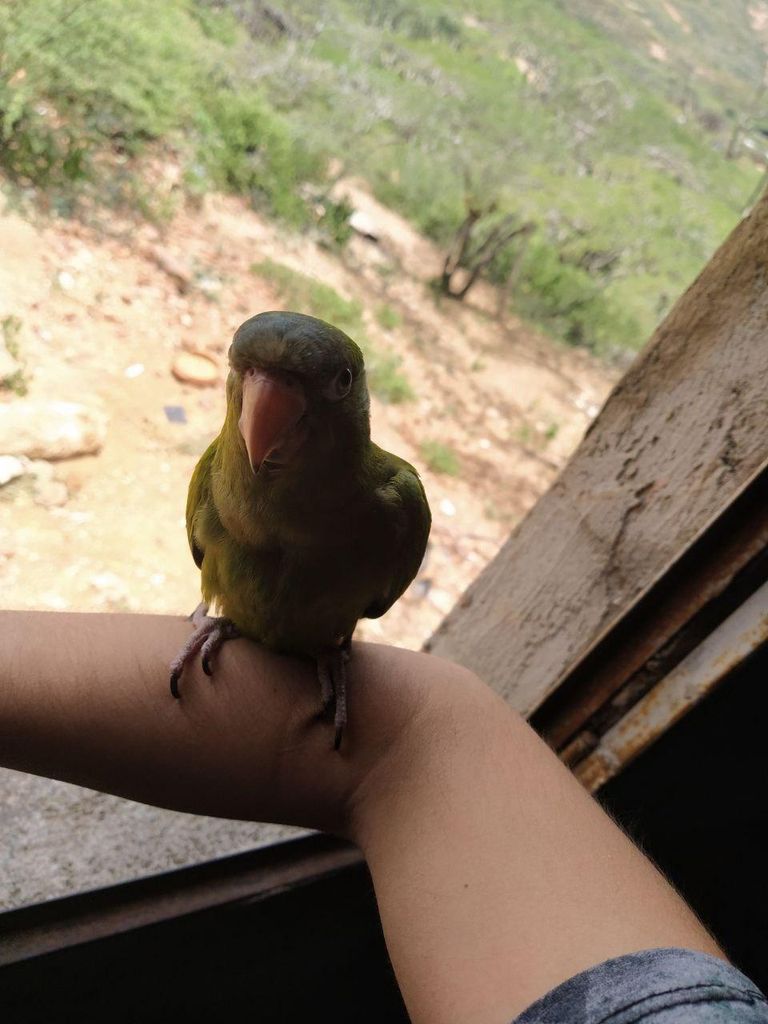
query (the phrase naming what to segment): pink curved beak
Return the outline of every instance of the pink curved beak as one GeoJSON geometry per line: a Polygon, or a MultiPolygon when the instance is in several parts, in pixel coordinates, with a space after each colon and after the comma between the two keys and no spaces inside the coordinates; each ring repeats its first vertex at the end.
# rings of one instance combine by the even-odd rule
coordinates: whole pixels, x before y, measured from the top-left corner
{"type": "Polygon", "coordinates": [[[243,380],[242,406],[239,424],[253,472],[257,473],[263,462],[271,455],[275,456],[275,461],[282,461],[281,456],[289,457],[293,452],[293,441],[297,440],[296,426],[306,410],[306,400],[301,386],[295,377],[275,371],[267,371],[253,368],[246,371],[243,380]]]}

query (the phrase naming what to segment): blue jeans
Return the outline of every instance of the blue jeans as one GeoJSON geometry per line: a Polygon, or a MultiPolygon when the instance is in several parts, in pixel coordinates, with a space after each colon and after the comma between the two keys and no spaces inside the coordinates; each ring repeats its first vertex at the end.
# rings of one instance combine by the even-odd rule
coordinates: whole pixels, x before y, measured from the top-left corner
{"type": "Polygon", "coordinates": [[[517,1017],[513,1024],[676,1024],[768,1024],[768,1002],[758,989],[736,968],[717,958],[683,949],[653,949],[612,959],[583,972],[555,988],[517,1017]]]}

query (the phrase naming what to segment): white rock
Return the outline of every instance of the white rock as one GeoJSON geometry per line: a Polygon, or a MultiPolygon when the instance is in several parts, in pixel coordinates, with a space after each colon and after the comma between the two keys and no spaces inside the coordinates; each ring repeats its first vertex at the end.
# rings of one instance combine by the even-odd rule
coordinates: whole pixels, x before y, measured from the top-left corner
{"type": "Polygon", "coordinates": [[[103,411],[74,402],[34,400],[24,399],[0,405],[0,453],[24,455],[34,459],[57,459],[98,452],[103,445],[107,428],[107,416],[103,411]]]}
{"type": "Polygon", "coordinates": [[[124,372],[124,376],[129,379],[133,379],[144,373],[145,369],[144,364],[140,363],[134,363],[125,368],[124,372]]]}
{"type": "Polygon", "coordinates": [[[445,614],[451,610],[455,602],[451,594],[444,590],[432,587],[427,596],[428,600],[432,605],[445,614]]]}
{"type": "Polygon", "coordinates": [[[354,210],[349,219],[349,225],[357,234],[375,241],[379,239],[381,232],[380,228],[368,214],[360,210],[354,210]]]}
{"type": "Polygon", "coordinates": [[[94,589],[102,592],[109,591],[113,593],[124,594],[126,587],[124,580],[111,571],[106,571],[92,575],[89,582],[94,589]]]}
{"type": "Polygon", "coordinates": [[[77,268],[82,268],[90,265],[93,263],[94,259],[93,253],[88,249],[82,246],[71,260],[71,264],[77,268]]]}
{"type": "Polygon", "coordinates": [[[25,471],[25,466],[20,459],[14,456],[6,455],[0,456],[0,487],[15,479],[22,475],[25,471]]]}
{"type": "Polygon", "coordinates": [[[51,514],[55,517],[64,519],[68,522],[77,525],[82,525],[92,521],[93,517],[92,513],[80,511],[60,509],[54,509],[51,514]]]}
{"type": "Polygon", "coordinates": [[[204,276],[199,279],[197,283],[198,288],[207,294],[214,295],[220,292],[222,287],[222,282],[216,278],[204,276]]]}
{"type": "Polygon", "coordinates": [[[67,271],[60,271],[57,276],[57,280],[60,288],[65,291],[71,291],[74,287],[76,282],[74,276],[67,271]]]}
{"type": "Polygon", "coordinates": [[[451,517],[456,514],[456,507],[450,499],[445,498],[440,501],[439,507],[441,512],[445,515],[451,517]]]}

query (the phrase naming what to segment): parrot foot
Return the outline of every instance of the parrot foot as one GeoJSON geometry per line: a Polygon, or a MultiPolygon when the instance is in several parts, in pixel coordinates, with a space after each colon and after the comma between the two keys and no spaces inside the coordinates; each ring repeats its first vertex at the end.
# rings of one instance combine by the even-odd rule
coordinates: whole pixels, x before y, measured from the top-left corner
{"type": "Polygon", "coordinates": [[[317,657],[317,668],[321,694],[322,714],[328,714],[333,708],[334,726],[334,750],[339,751],[347,719],[347,666],[350,656],[351,637],[347,639],[338,647],[317,657]]]}
{"type": "Polygon", "coordinates": [[[179,681],[186,665],[199,651],[203,669],[207,676],[212,676],[211,660],[223,643],[241,635],[236,626],[227,618],[207,616],[208,604],[200,603],[190,618],[195,629],[171,664],[170,685],[171,694],[175,699],[180,699],[179,681]]]}

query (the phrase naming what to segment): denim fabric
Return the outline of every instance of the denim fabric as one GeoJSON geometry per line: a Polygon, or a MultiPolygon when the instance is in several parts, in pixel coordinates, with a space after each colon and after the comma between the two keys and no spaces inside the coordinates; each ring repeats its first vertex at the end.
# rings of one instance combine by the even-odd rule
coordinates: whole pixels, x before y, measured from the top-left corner
{"type": "Polygon", "coordinates": [[[516,1018],[513,1024],[634,1024],[647,1021],[656,1024],[768,1024],[768,1002],[754,984],[733,966],[711,956],[682,949],[653,949],[612,959],[583,972],[555,988],[516,1018]]]}

